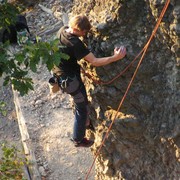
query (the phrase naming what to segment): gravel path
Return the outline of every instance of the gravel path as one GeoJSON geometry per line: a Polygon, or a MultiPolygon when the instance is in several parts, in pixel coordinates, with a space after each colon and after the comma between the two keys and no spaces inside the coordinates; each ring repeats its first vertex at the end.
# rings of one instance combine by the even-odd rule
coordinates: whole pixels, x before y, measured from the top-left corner
{"type": "MultiPolygon", "coordinates": [[[[57,94],[51,95],[49,91],[48,81],[51,76],[47,69],[43,65],[39,65],[37,74],[30,73],[30,75],[34,81],[34,91],[29,92],[29,94],[23,97],[19,97],[21,108],[25,121],[29,135],[32,149],[34,151],[39,171],[43,180],[78,180],[85,179],[86,174],[91,165],[93,160],[93,156],[91,152],[91,148],[76,148],[70,140],[72,133],[74,115],[71,108],[71,100],[69,95],[58,92],[57,94]]],[[[40,34],[43,39],[47,39],[53,36],[53,30],[55,30],[62,26],[63,22],[67,21],[67,14],[63,14],[63,9],[70,9],[70,1],[66,0],[62,1],[54,0],[49,1],[47,0],[40,5],[36,5],[34,9],[26,13],[27,20],[30,30],[33,34],[40,34]]],[[[2,99],[12,103],[9,103],[9,114],[11,114],[10,120],[12,120],[10,124],[7,124],[7,117],[4,117],[0,125],[0,137],[14,143],[21,145],[20,141],[21,139],[16,118],[13,114],[15,115],[11,87],[6,87],[9,89],[1,89],[1,95],[3,92],[2,99]]],[[[94,180],[94,169],[91,176],[89,179],[94,180]]]]}
{"type": "MultiPolygon", "coordinates": [[[[0,78],[0,102],[4,102],[5,103],[5,107],[2,109],[6,111],[6,115],[4,116],[1,112],[0,115],[0,143],[8,142],[8,145],[15,145],[18,147],[16,148],[22,149],[21,142],[21,138],[17,121],[16,113],[14,104],[13,100],[13,96],[11,86],[2,87],[4,86],[2,84],[3,82],[2,78],[0,78]]],[[[0,147],[0,158],[2,154],[1,147],[0,145],[0,147]]]]}
{"type": "MultiPolygon", "coordinates": [[[[92,153],[90,148],[76,148],[70,140],[71,134],[72,136],[73,120],[74,118],[71,106],[70,96],[66,94],[59,92],[57,94],[53,95],[50,94],[47,80],[50,75],[46,68],[40,65],[38,74],[31,74],[34,80],[35,84],[34,83],[35,90],[31,92],[27,95],[23,97],[20,97],[20,102],[23,114],[26,121],[27,126],[31,141],[31,145],[34,150],[39,168],[40,174],[48,180],[78,180],[85,179],[86,174],[92,163],[93,159],[92,153]]],[[[94,179],[94,172],[93,175],[90,179],[94,179]]]]}

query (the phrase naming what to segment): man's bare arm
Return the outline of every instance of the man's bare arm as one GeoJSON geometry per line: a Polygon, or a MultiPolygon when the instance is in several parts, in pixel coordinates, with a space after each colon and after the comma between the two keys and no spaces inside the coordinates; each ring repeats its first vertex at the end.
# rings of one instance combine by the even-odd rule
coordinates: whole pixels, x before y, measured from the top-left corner
{"type": "Polygon", "coordinates": [[[119,60],[123,58],[126,54],[126,48],[122,46],[119,48],[115,48],[114,51],[114,55],[108,57],[96,58],[93,53],[90,53],[83,58],[94,66],[103,66],[119,60]]]}

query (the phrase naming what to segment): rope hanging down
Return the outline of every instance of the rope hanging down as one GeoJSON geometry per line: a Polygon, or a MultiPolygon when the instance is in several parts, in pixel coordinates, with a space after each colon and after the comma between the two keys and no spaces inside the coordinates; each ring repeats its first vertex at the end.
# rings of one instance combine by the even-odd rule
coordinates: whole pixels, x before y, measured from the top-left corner
{"type": "MultiPolygon", "coordinates": [[[[141,52],[143,52],[143,53],[136,68],[132,78],[131,78],[130,82],[122,99],[119,104],[118,108],[114,117],[112,120],[112,121],[106,133],[98,150],[91,166],[87,173],[86,177],[85,179],[87,180],[95,163],[95,161],[100,152],[101,149],[104,144],[105,141],[108,136],[109,133],[115,120],[120,109],[125,99],[130,88],[135,77],[142,62],[146,52],[149,46],[151,41],[155,35],[164,15],[169,5],[170,1],[171,0],[167,0],[165,5],[164,6],[164,7],[159,17],[155,27],[148,41],[141,52]]],[[[138,55],[139,56],[140,52],[138,55]]]]}

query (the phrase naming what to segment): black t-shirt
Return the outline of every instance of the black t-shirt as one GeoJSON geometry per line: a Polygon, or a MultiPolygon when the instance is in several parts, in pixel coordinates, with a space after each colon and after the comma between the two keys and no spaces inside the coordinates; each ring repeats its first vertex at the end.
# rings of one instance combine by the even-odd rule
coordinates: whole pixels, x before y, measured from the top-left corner
{"type": "Polygon", "coordinates": [[[77,61],[81,59],[90,53],[90,52],[80,39],[79,40],[78,36],[72,34],[66,31],[67,28],[68,30],[68,26],[65,26],[60,29],[60,33],[59,37],[60,41],[60,45],[64,47],[60,47],[60,51],[70,56],[68,60],[61,59],[61,61],[58,67],[59,69],[59,70],[58,74],[62,75],[63,74],[71,76],[75,74],[79,75],[80,73],[80,67],[77,61]]]}

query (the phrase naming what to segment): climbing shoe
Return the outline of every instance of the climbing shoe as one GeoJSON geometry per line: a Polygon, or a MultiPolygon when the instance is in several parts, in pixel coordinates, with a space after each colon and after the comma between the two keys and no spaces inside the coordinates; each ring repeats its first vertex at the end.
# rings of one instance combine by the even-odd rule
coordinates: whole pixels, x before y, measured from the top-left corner
{"type": "Polygon", "coordinates": [[[83,140],[79,142],[74,140],[75,139],[71,138],[71,141],[73,141],[75,147],[89,147],[93,145],[94,141],[88,140],[87,138],[83,138],[83,140]]]}

